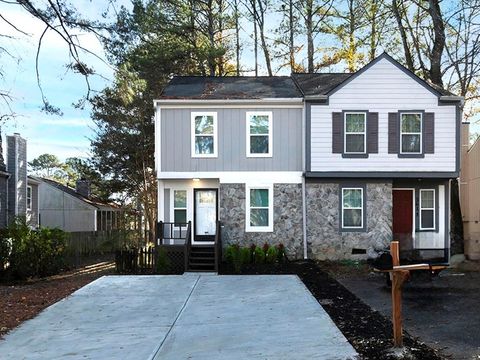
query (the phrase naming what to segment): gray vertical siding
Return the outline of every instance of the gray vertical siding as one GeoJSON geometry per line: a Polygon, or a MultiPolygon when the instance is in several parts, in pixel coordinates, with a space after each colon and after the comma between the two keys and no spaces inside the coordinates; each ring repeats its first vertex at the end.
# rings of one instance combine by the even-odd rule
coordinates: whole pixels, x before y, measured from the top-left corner
{"type": "Polygon", "coordinates": [[[189,109],[161,109],[161,165],[162,171],[302,171],[302,150],[301,146],[302,136],[302,108],[295,108],[257,109],[253,108],[237,109],[228,108],[220,109],[203,109],[193,108],[189,109]],[[273,157],[267,158],[246,158],[246,111],[271,111],[273,115],[273,157]],[[191,158],[191,112],[199,111],[217,112],[218,142],[218,158],[191,158]]]}

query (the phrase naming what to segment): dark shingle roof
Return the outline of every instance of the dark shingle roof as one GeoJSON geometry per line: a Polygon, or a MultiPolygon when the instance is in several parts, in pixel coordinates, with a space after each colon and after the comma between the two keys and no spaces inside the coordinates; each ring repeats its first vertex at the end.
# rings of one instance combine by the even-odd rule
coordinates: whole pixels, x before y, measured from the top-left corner
{"type": "Polygon", "coordinates": [[[240,76],[224,77],[179,76],[174,76],[161,94],[160,99],[205,99],[209,100],[228,99],[250,99],[273,98],[300,98],[302,95],[291,78],[287,76],[259,77],[240,76]]]}
{"type": "Polygon", "coordinates": [[[351,73],[295,73],[291,75],[301,90],[306,96],[317,95],[325,95],[351,76],[354,75],[351,73]]]}
{"type": "Polygon", "coordinates": [[[110,207],[118,209],[121,207],[114,203],[104,201],[94,196],[90,196],[87,198],[83,196],[76,192],[76,190],[68,186],[62,184],[53,180],[34,176],[28,176],[33,179],[37,181],[42,181],[60,190],[89,204],[97,207],[100,206],[106,207],[110,207]]]}

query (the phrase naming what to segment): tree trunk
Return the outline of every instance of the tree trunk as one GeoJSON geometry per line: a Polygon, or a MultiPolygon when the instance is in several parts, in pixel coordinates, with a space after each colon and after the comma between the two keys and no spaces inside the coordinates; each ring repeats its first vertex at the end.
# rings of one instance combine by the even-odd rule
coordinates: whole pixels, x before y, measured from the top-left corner
{"type": "Polygon", "coordinates": [[[255,68],[255,76],[258,76],[258,41],[257,22],[257,18],[256,1],[258,0],[251,0],[251,2],[253,9],[253,14],[254,34],[254,48],[255,68]]]}
{"type": "Polygon", "coordinates": [[[406,64],[408,69],[413,72],[415,71],[415,68],[413,59],[408,42],[407,35],[403,24],[401,15],[399,11],[397,0],[392,0],[392,8],[397,24],[399,32],[401,37],[404,53],[406,64]]]}
{"type": "Polygon", "coordinates": [[[240,48],[239,27],[239,19],[238,4],[238,0],[234,0],[234,7],[235,27],[235,36],[236,42],[235,46],[236,54],[236,75],[239,76],[240,74],[240,48]]]}
{"type": "Polygon", "coordinates": [[[356,69],[356,55],[355,32],[355,23],[354,2],[353,0],[349,0],[349,27],[348,46],[347,65],[349,72],[353,73],[356,69]]]}
{"type": "Polygon", "coordinates": [[[306,9],[305,24],[307,36],[307,66],[309,74],[314,72],[314,52],[313,29],[313,0],[307,0],[306,5],[306,9]]]}
{"type": "Polygon", "coordinates": [[[292,74],[295,70],[295,58],[294,37],[294,29],[293,8],[293,0],[289,0],[289,53],[289,61],[292,74]]]}
{"type": "Polygon", "coordinates": [[[371,0],[370,7],[370,20],[371,24],[370,43],[369,59],[372,61],[375,59],[376,55],[376,49],[377,43],[376,41],[377,31],[376,27],[377,23],[376,17],[378,9],[378,7],[377,0],[371,0]]]}
{"type": "MultiPolygon", "coordinates": [[[[209,0],[207,3],[207,34],[209,42],[209,46],[211,50],[215,48],[215,30],[214,23],[213,4],[213,0],[209,0]]],[[[216,70],[216,62],[214,56],[208,54],[208,60],[207,60],[209,71],[209,76],[215,76],[216,70]]]]}
{"type": "Polygon", "coordinates": [[[441,64],[442,57],[445,46],[445,25],[443,20],[439,3],[439,0],[429,0],[429,7],[428,11],[432,19],[434,33],[433,46],[430,57],[430,67],[429,76],[431,81],[435,84],[439,86],[443,87],[441,64]]]}

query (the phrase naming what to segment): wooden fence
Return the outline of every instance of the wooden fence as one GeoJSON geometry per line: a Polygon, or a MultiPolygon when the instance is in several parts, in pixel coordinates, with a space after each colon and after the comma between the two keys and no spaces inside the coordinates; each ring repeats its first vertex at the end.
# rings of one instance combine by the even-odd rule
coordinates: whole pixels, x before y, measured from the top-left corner
{"type": "Polygon", "coordinates": [[[115,254],[116,272],[126,274],[182,274],[185,269],[185,247],[182,245],[169,245],[167,246],[162,246],[143,248],[137,249],[137,248],[117,250],[115,254]]]}

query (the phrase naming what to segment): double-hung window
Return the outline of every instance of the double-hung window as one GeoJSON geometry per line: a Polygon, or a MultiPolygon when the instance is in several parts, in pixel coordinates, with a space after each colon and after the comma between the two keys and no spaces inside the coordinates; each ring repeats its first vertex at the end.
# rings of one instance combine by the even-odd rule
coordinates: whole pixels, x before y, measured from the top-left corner
{"type": "Polygon", "coordinates": [[[435,230],[435,189],[420,189],[420,230],[435,230]]]}
{"type": "Polygon", "coordinates": [[[344,117],[344,137],[345,135],[344,144],[344,154],[366,154],[366,113],[362,112],[345,112],[344,117]]]}
{"type": "Polygon", "coordinates": [[[422,113],[400,113],[400,154],[422,154],[422,113]]]}
{"type": "Polygon", "coordinates": [[[193,112],[191,116],[192,144],[192,157],[217,157],[217,112],[193,112]]]}
{"type": "Polygon", "coordinates": [[[31,210],[32,208],[32,188],[31,186],[27,186],[27,197],[26,195],[27,210],[31,210]]]}
{"type": "Polygon", "coordinates": [[[247,130],[246,143],[247,157],[272,157],[272,112],[247,112],[246,117],[247,122],[246,126],[247,130]]]}
{"type": "Polygon", "coordinates": [[[364,226],[363,222],[364,202],[363,196],[364,188],[342,188],[342,229],[362,229],[364,226]]]}
{"type": "Polygon", "coordinates": [[[253,232],[273,232],[273,186],[246,186],[246,231],[253,232]]]}
{"type": "Polygon", "coordinates": [[[174,222],[176,225],[179,224],[185,224],[187,221],[187,191],[185,190],[175,190],[173,191],[174,195],[173,202],[174,222]]]}

